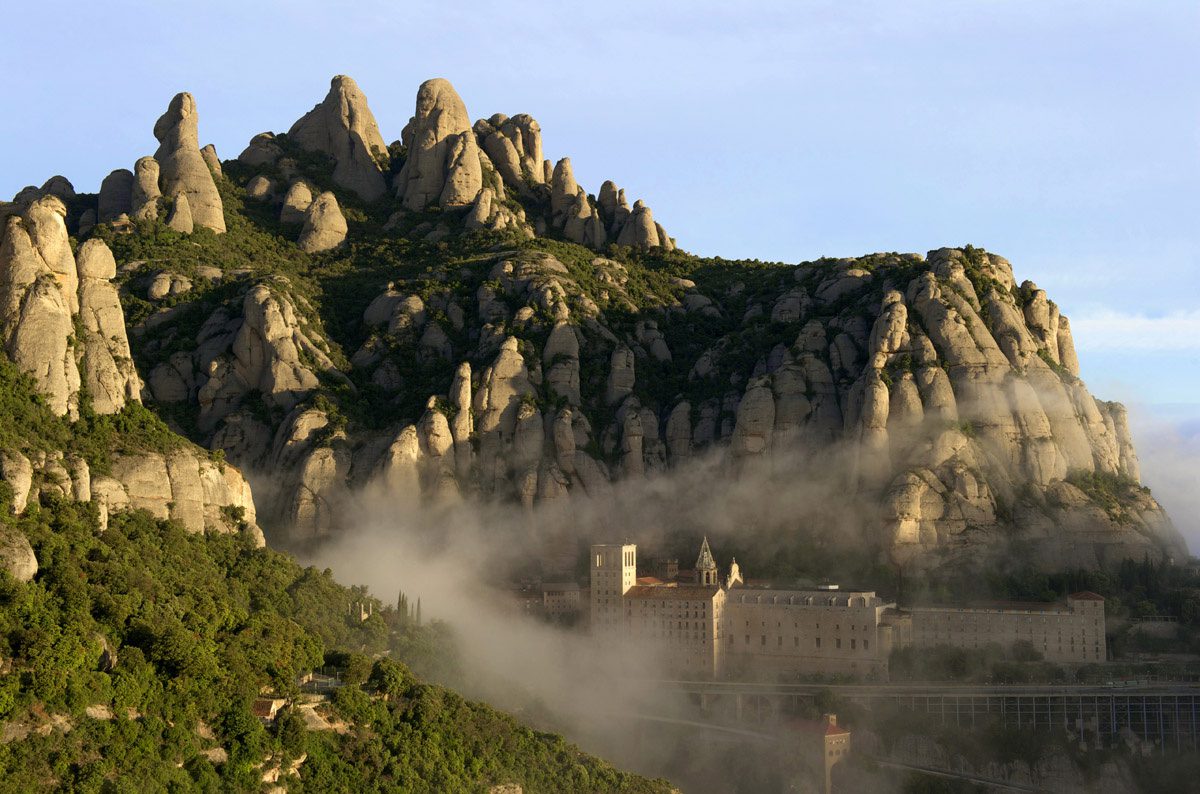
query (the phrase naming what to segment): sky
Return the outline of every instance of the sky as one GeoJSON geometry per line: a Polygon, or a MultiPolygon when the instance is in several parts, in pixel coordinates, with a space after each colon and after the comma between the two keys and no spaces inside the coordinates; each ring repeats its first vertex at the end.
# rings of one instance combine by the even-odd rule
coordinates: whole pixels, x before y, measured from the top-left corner
{"type": "Polygon", "coordinates": [[[547,158],[571,157],[576,177],[592,193],[609,178],[646,203],[683,248],[699,254],[787,261],[975,244],[1008,257],[1019,280],[1034,279],[1071,319],[1085,379],[1098,397],[1129,403],[1138,436],[1166,433],[1188,449],[1200,446],[1200,262],[1200,2],[1178,1],[969,0],[726,2],[607,2],[603,4],[355,1],[127,2],[14,4],[0,26],[0,67],[10,80],[0,124],[0,197],[61,172],[81,190],[94,191],[105,174],[155,150],[151,126],[177,91],[191,91],[199,104],[201,143],[213,142],[223,158],[235,157],[256,132],[282,131],[323,97],[333,74],[351,74],[366,94],[386,140],[398,139],[421,81],[439,75],[454,83],[473,117],[526,112],[539,119],[547,158]]]}

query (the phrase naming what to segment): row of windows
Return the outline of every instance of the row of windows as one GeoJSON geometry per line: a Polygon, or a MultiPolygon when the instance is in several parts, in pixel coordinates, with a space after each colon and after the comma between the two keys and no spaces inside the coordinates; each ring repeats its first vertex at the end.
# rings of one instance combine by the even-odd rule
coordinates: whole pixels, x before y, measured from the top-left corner
{"type": "MultiPolygon", "coordinates": [[[[857,650],[859,641],[856,637],[849,640],[849,650],[857,650]]],[[[818,649],[822,649],[822,639],[819,637],[814,637],[814,647],[818,649]]],[[[870,644],[869,639],[861,639],[862,650],[869,650],[870,644]]],[[[800,636],[793,636],[793,648],[800,648],[800,636]]],[[[834,638],[835,649],[842,649],[842,638],[834,638]]],[[[760,635],[760,647],[765,647],[767,644],[767,635],[760,635]]],[[[782,648],[784,643],[784,637],[778,635],[777,640],[776,647],[782,648]]],[[[745,645],[749,646],[751,643],[751,635],[745,635],[745,645]]],[[[729,644],[734,645],[734,637],[730,635],[729,644]]]]}
{"type": "MultiPolygon", "coordinates": [[[[865,633],[874,629],[875,627],[865,624],[860,625],[856,624],[849,624],[849,631],[853,632],[860,629],[865,633]]],[[[834,631],[841,631],[841,625],[839,623],[834,626],[834,631]]],[[[766,628],[768,622],[764,621],[760,621],[760,627],[766,628]]],[[[782,628],[782,622],[776,621],[775,628],[782,628]]],[[[745,620],[745,627],[749,628],[751,624],[751,620],[745,620]]],[[[799,629],[799,622],[793,622],[793,629],[799,629]]],[[[820,630],[821,626],[819,622],[815,624],[815,630],[820,630]]]]}

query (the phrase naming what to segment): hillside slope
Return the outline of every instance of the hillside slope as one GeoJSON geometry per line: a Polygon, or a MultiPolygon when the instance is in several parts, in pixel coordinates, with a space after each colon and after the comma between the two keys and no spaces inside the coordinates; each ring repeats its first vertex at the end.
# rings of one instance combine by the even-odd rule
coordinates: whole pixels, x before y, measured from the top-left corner
{"type": "Polygon", "coordinates": [[[452,664],[453,649],[441,628],[417,625],[408,615],[272,550],[256,547],[248,535],[189,533],[175,521],[154,519],[147,511],[120,512],[101,533],[94,507],[56,496],[16,517],[0,517],[3,530],[28,538],[42,567],[35,581],[22,584],[0,571],[0,791],[158,791],[163,790],[260,791],[269,779],[291,791],[338,792],[391,791],[476,792],[498,784],[519,784],[528,792],[583,791],[667,792],[667,784],[625,774],[567,744],[561,737],[532,731],[506,715],[415,679],[404,664],[384,655],[388,652],[426,669],[452,664]],[[346,685],[325,704],[303,708],[297,678],[324,663],[340,665],[346,685]],[[251,713],[251,701],[262,693],[298,699],[266,728],[251,713]],[[361,621],[348,607],[363,604],[372,615],[361,621]]]}

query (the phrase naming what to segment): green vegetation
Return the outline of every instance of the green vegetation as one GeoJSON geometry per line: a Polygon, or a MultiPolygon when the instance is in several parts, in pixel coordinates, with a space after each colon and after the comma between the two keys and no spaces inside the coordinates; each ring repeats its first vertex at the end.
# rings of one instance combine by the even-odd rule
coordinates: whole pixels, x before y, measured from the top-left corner
{"type": "Polygon", "coordinates": [[[309,754],[292,791],[475,791],[488,784],[516,781],[530,790],[665,791],[666,785],[623,774],[550,735],[534,732],[486,706],[466,701],[447,690],[417,682],[404,664],[382,655],[390,649],[422,670],[452,665],[449,640],[442,626],[420,627],[406,615],[376,602],[360,589],[338,586],[328,572],[301,567],[284,554],[252,547],[242,535],[195,535],[141,512],[114,515],[105,533],[99,534],[92,505],[57,500],[14,519],[3,504],[4,524],[29,536],[42,567],[34,583],[20,585],[0,573],[0,720],[16,738],[0,745],[0,786],[3,790],[140,791],[174,790],[259,791],[264,758],[284,763],[309,754]],[[332,715],[349,723],[345,734],[309,731],[295,710],[287,710],[267,729],[250,713],[250,702],[263,691],[295,698],[300,675],[325,663],[344,667],[346,684],[332,699],[332,715]],[[363,622],[347,614],[349,604],[370,601],[375,612],[363,622]]]}
{"type": "Polygon", "coordinates": [[[73,423],[52,413],[42,397],[36,393],[32,379],[23,373],[5,356],[0,356],[0,448],[26,453],[61,451],[66,456],[77,455],[85,460],[93,472],[104,473],[109,472],[113,456],[144,451],[165,452],[187,445],[187,441],[176,434],[152,411],[138,403],[128,404],[120,413],[113,415],[96,415],[85,393],[81,395],[80,419],[73,423]]]}
{"type": "Polygon", "coordinates": [[[1122,523],[1132,523],[1133,517],[1129,511],[1129,506],[1139,494],[1150,496],[1150,490],[1133,479],[1127,476],[1110,472],[1074,470],[1067,474],[1066,481],[1078,488],[1095,503],[1100,506],[1115,520],[1122,523]]]}

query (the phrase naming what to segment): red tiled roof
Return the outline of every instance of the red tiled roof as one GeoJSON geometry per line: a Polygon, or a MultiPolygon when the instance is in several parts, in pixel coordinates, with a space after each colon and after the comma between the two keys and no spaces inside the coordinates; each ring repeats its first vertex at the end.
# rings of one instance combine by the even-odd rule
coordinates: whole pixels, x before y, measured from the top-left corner
{"type": "Polygon", "coordinates": [[[650,600],[657,599],[688,600],[703,600],[713,598],[720,589],[715,586],[685,585],[672,586],[668,585],[637,585],[627,590],[626,597],[650,600]]]}
{"type": "Polygon", "coordinates": [[[659,585],[664,583],[661,579],[651,576],[647,576],[643,577],[638,577],[636,581],[638,585],[659,585]]]}
{"type": "Polygon", "coordinates": [[[1069,598],[1075,600],[1080,600],[1103,601],[1105,600],[1103,596],[1090,591],[1081,591],[1079,592],[1070,594],[1069,598]]]}

